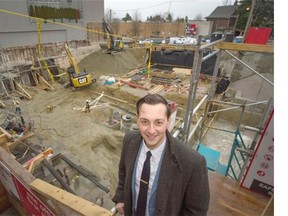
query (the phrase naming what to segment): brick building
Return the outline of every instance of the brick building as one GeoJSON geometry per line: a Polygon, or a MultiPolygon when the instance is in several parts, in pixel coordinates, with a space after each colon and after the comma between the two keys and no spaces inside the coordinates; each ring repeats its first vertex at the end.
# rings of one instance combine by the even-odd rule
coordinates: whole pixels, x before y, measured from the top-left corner
{"type": "Polygon", "coordinates": [[[204,18],[208,21],[213,21],[212,32],[222,32],[229,31],[234,32],[237,18],[236,11],[237,6],[233,5],[230,5],[226,6],[219,6],[208,16],[204,18]]]}

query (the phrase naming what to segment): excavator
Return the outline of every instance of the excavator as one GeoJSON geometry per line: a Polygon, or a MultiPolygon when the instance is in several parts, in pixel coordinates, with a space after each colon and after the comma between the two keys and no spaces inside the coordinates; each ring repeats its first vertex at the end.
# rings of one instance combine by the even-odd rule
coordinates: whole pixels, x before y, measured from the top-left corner
{"type": "Polygon", "coordinates": [[[110,54],[114,52],[119,52],[123,51],[123,42],[121,37],[116,37],[112,29],[109,25],[105,20],[103,17],[102,21],[102,25],[104,33],[105,33],[104,38],[105,39],[107,39],[107,42],[105,43],[100,43],[100,44],[101,49],[107,50],[105,51],[107,52],[105,53],[110,54]]]}
{"type": "Polygon", "coordinates": [[[65,87],[69,87],[73,86],[74,90],[75,89],[82,87],[87,86],[97,81],[95,80],[97,79],[92,78],[91,74],[90,74],[84,70],[85,71],[80,71],[80,70],[77,63],[70,50],[67,44],[66,43],[64,47],[68,57],[70,65],[66,71],[70,79],[70,80],[66,85],[65,83],[65,87]]]}

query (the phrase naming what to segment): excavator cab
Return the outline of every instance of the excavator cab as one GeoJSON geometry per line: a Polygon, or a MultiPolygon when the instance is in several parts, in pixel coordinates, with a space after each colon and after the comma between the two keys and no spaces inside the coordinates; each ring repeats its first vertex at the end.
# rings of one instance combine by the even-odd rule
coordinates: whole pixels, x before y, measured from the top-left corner
{"type": "Polygon", "coordinates": [[[69,87],[72,86],[76,88],[83,87],[91,84],[97,81],[90,76],[92,75],[85,71],[77,73],[76,74],[73,68],[74,67],[70,67],[69,69],[68,67],[68,73],[70,78],[70,82],[69,83],[65,85],[65,87],[69,87]]]}

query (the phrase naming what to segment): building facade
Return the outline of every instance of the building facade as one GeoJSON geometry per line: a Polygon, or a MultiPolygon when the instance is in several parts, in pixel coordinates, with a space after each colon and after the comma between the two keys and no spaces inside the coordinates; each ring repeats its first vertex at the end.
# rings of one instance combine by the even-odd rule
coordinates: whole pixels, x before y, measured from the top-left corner
{"type": "Polygon", "coordinates": [[[101,22],[104,15],[104,0],[91,0],[89,1],[81,0],[18,0],[14,1],[8,0],[0,0],[0,48],[33,45],[37,44],[39,39],[38,34],[39,27],[41,28],[41,43],[46,43],[75,40],[87,40],[87,31],[85,31],[88,22],[101,22]],[[37,17],[40,17],[41,22],[41,26],[38,26],[37,17]]]}
{"type": "Polygon", "coordinates": [[[225,32],[229,31],[230,32],[234,32],[235,30],[235,28],[237,17],[236,11],[237,7],[236,5],[228,5],[226,6],[220,6],[215,9],[209,16],[205,17],[206,20],[209,21],[213,22],[212,30],[212,34],[214,32],[225,32]]]}

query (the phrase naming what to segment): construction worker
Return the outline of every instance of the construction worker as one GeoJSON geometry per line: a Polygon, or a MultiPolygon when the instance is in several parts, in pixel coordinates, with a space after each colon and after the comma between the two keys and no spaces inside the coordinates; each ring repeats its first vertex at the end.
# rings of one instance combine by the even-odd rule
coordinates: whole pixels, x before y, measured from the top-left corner
{"type": "Polygon", "coordinates": [[[15,112],[16,114],[20,114],[21,116],[21,110],[19,101],[15,101],[17,102],[14,102],[15,108],[15,112]]]}
{"type": "Polygon", "coordinates": [[[90,112],[90,103],[89,105],[90,101],[88,100],[86,100],[85,112],[90,112]]]}

